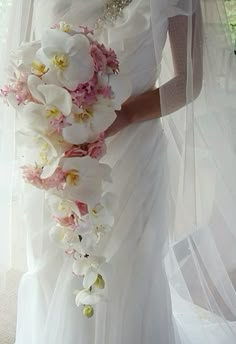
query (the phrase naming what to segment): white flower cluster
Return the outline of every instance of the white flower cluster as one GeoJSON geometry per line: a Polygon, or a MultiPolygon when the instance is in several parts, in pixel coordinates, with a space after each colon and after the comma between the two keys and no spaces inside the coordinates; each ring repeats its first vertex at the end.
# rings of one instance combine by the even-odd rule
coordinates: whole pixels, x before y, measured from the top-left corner
{"type": "Polygon", "coordinates": [[[111,170],[109,166],[100,162],[100,158],[105,154],[104,132],[115,120],[116,112],[130,95],[131,89],[129,82],[118,74],[118,63],[115,52],[94,40],[91,32],[86,28],[73,28],[65,23],[60,23],[52,29],[46,30],[41,41],[23,44],[12,56],[11,67],[11,83],[3,88],[1,92],[8,102],[19,110],[23,140],[34,163],[23,167],[23,174],[26,181],[39,188],[46,190],[46,198],[56,225],[50,231],[50,238],[73,259],[73,273],[81,278],[83,289],[76,291],[76,305],[83,305],[85,315],[90,318],[94,312],[93,305],[105,298],[107,286],[108,263],[103,253],[114,223],[113,211],[114,207],[114,196],[103,188],[107,183],[111,183],[111,170]]]}

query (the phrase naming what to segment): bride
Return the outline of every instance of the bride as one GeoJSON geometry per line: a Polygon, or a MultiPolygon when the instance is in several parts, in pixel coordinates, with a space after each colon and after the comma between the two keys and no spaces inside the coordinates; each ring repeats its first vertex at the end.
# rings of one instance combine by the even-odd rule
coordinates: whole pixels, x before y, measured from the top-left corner
{"type": "MultiPolygon", "coordinates": [[[[204,50],[202,18],[216,6],[204,0],[202,11],[199,0],[89,0],[36,0],[28,10],[30,14],[27,29],[31,34],[31,39],[39,39],[45,29],[60,21],[89,26],[95,29],[95,38],[116,50],[119,59],[121,72],[128,76],[132,85],[132,95],[117,113],[117,119],[105,134],[108,148],[104,161],[112,167],[113,184],[112,189],[118,199],[113,234],[104,252],[112,267],[109,279],[107,301],[97,305],[94,316],[90,319],[85,318],[75,305],[73,292],[79,281],[71,272],[71,261],[47,239],[50,222],[42,191],[25,188],[23,209],[27,228],[27,271],[21,279],[18,296],[18,318],[15,344],[122,344],[235,343],[236,295],[233,283],[233,274],[235,266],[235,254],[229,254],[235,240],[233,225],[234,186],[231,173],[234,167],[233,133],[231,109],[226,120],[218,111],[224,90],[217,90],[211,77],[214,73],[203,79],[204,63],[210,50],[204,50]],[[220,146],[216,136],[224,140],[224,151],[220,146]],[[213,97],[211,81],[217,91],[213,97]]],[[[211,35],[211,25],[205,22],[204,31],[211,35]]],[[[212,44],[211,57],[216,52],[212,44]]],[[[212,65],[208,65],[207,72],[211,71],[212,65]]]]}

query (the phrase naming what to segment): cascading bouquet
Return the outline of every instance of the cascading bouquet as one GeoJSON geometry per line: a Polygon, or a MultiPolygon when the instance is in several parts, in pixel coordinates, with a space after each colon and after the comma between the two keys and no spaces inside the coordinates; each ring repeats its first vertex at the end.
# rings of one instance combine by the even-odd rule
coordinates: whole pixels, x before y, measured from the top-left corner
{"type": "Polygon", "coordinates": [[[83,26],[74,27],[63,21],[43,33],[41,40],[23,44],[11,57],[11,77],[9,83],[0,90],[7,103],[17,108],[28,151],[28,158],[33,160],[22,168],[25,181],[44,191],[54,223],[49,234],[52,240],[72,258],[72,272],[79,277],[81,289],[75,291],[77,307],[82,305],[84,316],[91,317],[94,313],[94,305],[104,299],[106,294],[106,271],[109,263],[103,253],[114,222],[113,211],[114,195],[104,190],[106,183],[112,183],[110,166],[100,162],[106,151],[104,132],[115,120],[116,112],[131,93],[130,83],[119,72],[119,64],[115,52],[96,41],[93,31],[83,26]]]}

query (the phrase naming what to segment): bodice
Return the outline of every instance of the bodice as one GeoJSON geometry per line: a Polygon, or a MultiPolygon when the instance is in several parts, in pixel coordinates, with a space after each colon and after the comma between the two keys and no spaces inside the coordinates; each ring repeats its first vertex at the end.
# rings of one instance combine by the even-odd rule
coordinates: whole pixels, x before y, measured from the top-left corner
{"type": "MultiPolygon", "coordinates": [[[[122,17],[118,18],[114,26],[105,27],[96,33],[98,40],[115,49],[119,59],[121,72],[128,75],[133,87],[132,95],[139,94],[153,87],[157,79],[158,73],[158,65],[156,61],[151,22],[150,0],[136,0],[126,7],[122,17]]],[[[40,38],[41,32],[45,29],[62,20],[75,25],[85,25],[93,27],[97,19],[101,16],[104,0],[91,0],[87,1],[81,0],[38,0],[34,13],[34,26],[36,38],[40,38]]]]}

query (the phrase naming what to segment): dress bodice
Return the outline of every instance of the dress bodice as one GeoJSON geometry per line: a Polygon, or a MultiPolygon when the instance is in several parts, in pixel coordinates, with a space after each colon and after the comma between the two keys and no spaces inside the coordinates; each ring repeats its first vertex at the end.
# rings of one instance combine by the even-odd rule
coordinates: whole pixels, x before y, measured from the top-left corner
{"type": "MultiPolygon", "coordinates": [[[[121,71],[129,76],[131,82],[133,87],[133,94],[139,94],[153,87],[157,79],[158,71],[158,67],[156,60],[153,40],[152,36],[151,17],[150,4],[149,0],[140,0],[132,2],[124,11],[123,17],[118,18],[114,26],[105,28],[99,32],[96,31],[97,39],[107,45],[115,49],[119,59],[121,71]]],[[[91,0],[87,1],[81,0],[68,0],[64,1],[60,0],[39,0],[34,11],[35,15],[35,30],[36,38],[40,38],[41,32],[52,25],[62,20],[75,25],[86,25],[93,27],[96,21],[102,13],[102,9],[104,4],[104,0],[91,0]]]]}

